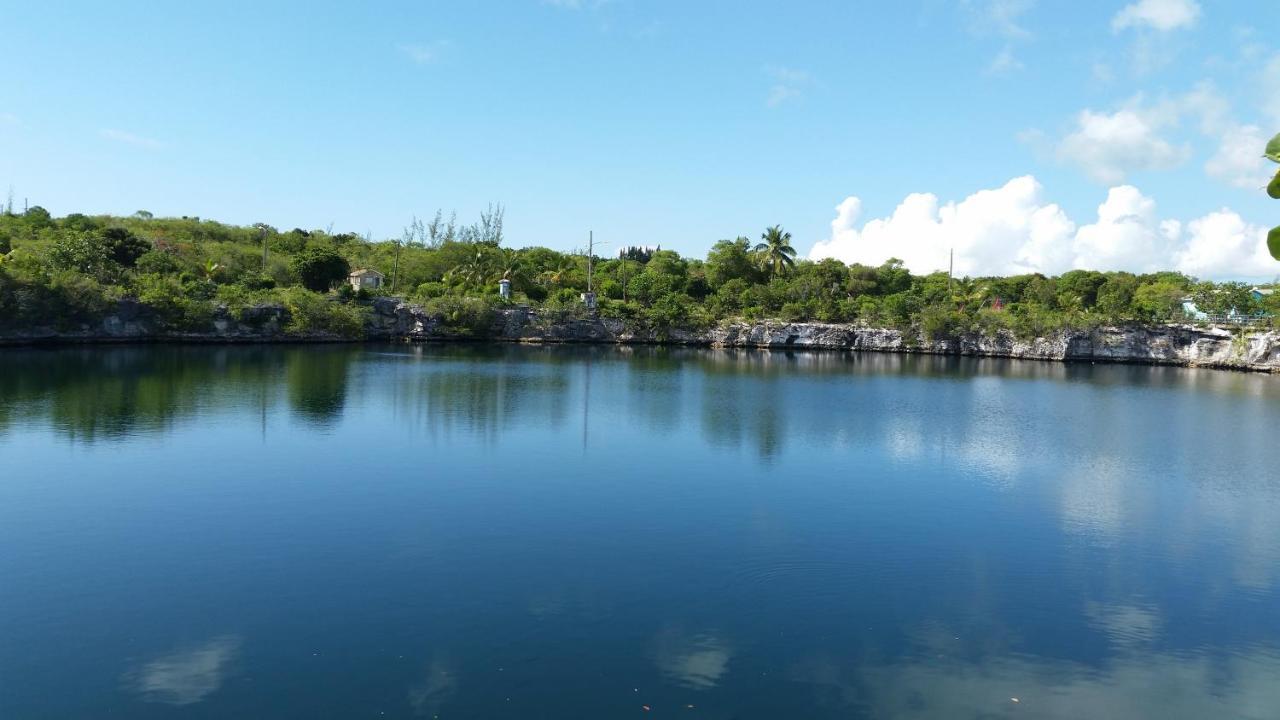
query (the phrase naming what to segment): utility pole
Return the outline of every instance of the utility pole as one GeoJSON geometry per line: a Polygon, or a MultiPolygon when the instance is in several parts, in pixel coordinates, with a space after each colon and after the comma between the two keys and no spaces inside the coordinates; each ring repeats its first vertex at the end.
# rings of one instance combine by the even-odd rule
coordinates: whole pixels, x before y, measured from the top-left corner
{"type": "Polygon", "coordinates": [[[592,276],[594,248],[593,231],[589,231],[588,261],[587,274],[587,292],[592,293],[592,276]]]}
{"type": "Polygon", "coordinates": [[[948,293],[950,294],[952,290],[952,283],[954,263],[954,248],[950,248],[950,252],[948,278],[948,293]]]}
{"type": "Polygon", "coordinates": [[[262,273],[265,274],[268,268],[268,255],[267,234],[265,225],[262,223],[258,223],[258,229],[262,246],[262,273]]]}
{"type": "Polygon", "coordinates": [[[397,249],[394,258],[392,279],[391,286],[391,292],[394,292],[398,275],[398,267],[402,245],[401,241],[397,240],[395,241],[397,249]]]}

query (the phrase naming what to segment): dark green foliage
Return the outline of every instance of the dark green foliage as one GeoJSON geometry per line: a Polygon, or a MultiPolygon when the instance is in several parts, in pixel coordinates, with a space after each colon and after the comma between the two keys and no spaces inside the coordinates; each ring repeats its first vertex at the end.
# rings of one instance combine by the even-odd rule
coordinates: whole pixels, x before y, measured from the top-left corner
{"type": "Polygon", "coordinates": [[[351,271],[349,261],[333,249],[321,247],[313,247],[299,253],[290,261],[290,268],[299,278],[304,287],[315,292],[327,292],[338,282],[346,278],[351,271]]]}
{"type": "Polygon", "coordinates": [[[135,266],[140,257],[152,249],[151,244],[133,234],[125,228],[115,227],[101,231],[106,251],[113,261],[125,268],[131,268],[135,266]]]}
{"type": "MultiPolygon", "coordinates": [[[[137,298],[153,308],[173,329],[207,331],[220,304],[236,316],[263,304],[285,305],[291,311],[288,332],[359,336],[369,297],[342,282],[352,267],[377,269],[390,281],[394,268],[400,293],[426,305],[459,335],[483,336],[493,325],[499,278],[511,279],[515,303],[537,304],[548,318],[588,317],[579,297],[587,285],[587,258],[543,248],[512,249],[467,239],[484,229],[424,228],[399,242],[369,242],[357,236],[296,228],[283,234],[268,226],[236,227],[194,218],[68,216],[57,221],[36,207],[24,215],[0,215],[0,315],[5,328],[47,326],[77,328],[94,324],[118,298],[137,298]],[[325,296],[337,283],[338,295],[325,296]]],[[[1186,322],[1181,302],[1191,296],[1209,313],[1276,311],[1247,297],[1249,288],[1242,285],[1202,283],[1173,272],[1145,274],[1075,270],[1056,278],[1035,274],[998,278],[948,278],[946,274],[913,275],[899,259],[872,266],[796,259],[785,232],[777,227],[767,230],[758,250],[745,238],[716,242],[704,262],[663,250],[633,253],[633,259],[594,259],[593,278],[601,315],[627,319],[662,335],[733,319],[835,322],[899,328],[913,338],[945,339],[972,332],[1011,333],[1027,338],[1063,329],[1136,322],[1186,322]]],[[[1272,243],[1280,246],[1280,230],[1273,232],[1272,243]]]]}
{"type": "MultiPolygon", "coordinates": [[[[1280,261],[1280,225],[1268,232],[1267,241],[1267,247],[1273,258],[1280,261]]],[[[1268,143],[1263,155],[1274,162],[1280,163],[1280,134],[1276,134],[1268,143]]],[[[1267,188],[1268,195],[1275,199],[1280,199],[1280,172],[1279,170],[1267,188]]]]}
{"type": "Polygon", "coordinates": [[[706,261],[706,279],[712,288],[719,288],[726,283],[733,280],[752,282],[758,280],[760,273],[758,264],[753,257],[750,242],[746,237],[740,237],[735,240],[722,240],[715,243],[709,252],[706,261]]]}

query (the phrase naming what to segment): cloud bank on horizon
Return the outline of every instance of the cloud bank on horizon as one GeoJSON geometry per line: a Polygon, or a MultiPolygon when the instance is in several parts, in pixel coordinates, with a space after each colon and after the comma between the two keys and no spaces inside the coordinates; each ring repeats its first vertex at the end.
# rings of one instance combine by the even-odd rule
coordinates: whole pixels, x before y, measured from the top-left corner
{"type": "MultiPolygon", "coordinates": [[[[1032,127],[1019,133],[1019,142],[1034,149],[1038,157],[1075,170],[1099,186],[1099,203],[1095,216],[1072,218],[1060,204],[1047,200],[1044,186],[1031,173],[944,203],[931,192],[910,192],[888,216],[862,219],[863,199],[853,194],[837,205],[829,236],[813,245],[809,259],[835,258],[850,263],[879,264],[894,256],[917,274],[947,269],[951,252],[958,275],[1057,274],[1073,269],[1143,272],[1171,270],[1206,279],[1272,280],[1280,276],[1280,267],[1266,250],[1267,227],[1252,223],[1228,206],[1192,217],[1161,214],[1155,200],[1127,181],[1134,173],[1185,170],[1199,148],[1205,158],[1201,178],[1251,193],[1260,190],[1273,172],[1260,153],[1270,135],[1262,126],[1280,122],[1280,53],[1258,42],[1251,27],[1236,28],[1239,58],[1229,62],[1213,57],[1204,61],[1203,71],[1217,63],[1249,81],[1257,107],[1242,107],[1210,78],[1186,84],[1182,93],[1137,91],[1111,108],[1085,107],[1054,134],[1032,127]],[[1253,122],[1239,120],[1238,112],[1255,115],[1253,122]]],[[[1110,20],[1113,35],[1130,37],[1132,73],[1139,78],[1172,61],[1173,36],[1193,30],[1205,13],[1197,0],[1137,0],[1120,6],[1110,20]]],[[[989,12],[1014,8],[1024,14],[1035,4],[992,1],[989,12]]],[[[1110,67],[1095,65],[1096,80],[1104,86],[1116,80],[1110,67]]]]}
{"type": "Polygon", "coordinates": [[[1265,249],[1266,230],[1226,208],[1191,219],[1161,218],[1154,200],[1129,184],[1111,187],[1090,222],[1078,224],[1059,205],[1046,200],[1043,186],[1031,174],[1013,179],[998,188],[980,190],[961,200],[943,203],[932,193],[911,193],[888,216],[860,222],[862,201],[851,195],[837,206],[830,237],[817,243],[808,255],[811,260],[834,258],[844,262],[877,265],[894,256],[916,274],[948,269],[949,255],[954,250],[954,273],[963,276],[1003,275],[1029,273],[1057,274],[1072,269],[1125,270],[1138,273],[1172,269],[1201,278],[1243,277],[1269,279],[1277,275],[1277,265],[1265,249]]]}

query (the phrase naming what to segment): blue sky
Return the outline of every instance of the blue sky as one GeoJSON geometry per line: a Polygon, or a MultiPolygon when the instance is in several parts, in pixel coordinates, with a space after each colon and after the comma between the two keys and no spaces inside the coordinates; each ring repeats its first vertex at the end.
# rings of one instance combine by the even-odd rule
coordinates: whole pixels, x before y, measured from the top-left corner
{"type": "Polygon", "coordinates": [[[1241,147],[1280,130],[1280,3],[1152,0],[1065,3],[1028,0],[766,3],[617,0],[381,3],[193,2],[158,11],[153,3],[4,2],[0,61],[7,79],[0,97],[0,185],[55,212],[152,212],[396,236],[411,218],[454,207],[469,220],[491,201],[505,202],[510,245],[581,246],[588,228],[613,245],[656,244],[701,256],[714,241],[782,223],[800,251],[868,261],[894,254],[922,272],[944,263],[942,247],[956,247],[961,271],[1055,269],[1076,265],[1185,267],[1202,275],[1261,276],[1270,270],[1252,253],[1257,233],[1280,218],[1262,192],[1264,166],[1241,147]],[[1207,257],[1207,249],[1226,246],[1228,261],[1207,257]]]}

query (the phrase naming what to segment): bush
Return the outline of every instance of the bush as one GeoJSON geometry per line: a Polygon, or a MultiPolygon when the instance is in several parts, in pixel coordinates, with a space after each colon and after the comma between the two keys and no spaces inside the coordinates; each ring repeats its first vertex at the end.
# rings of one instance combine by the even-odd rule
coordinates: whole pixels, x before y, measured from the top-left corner
{"type": "Polygon", "coordinates": [[[919,311],[920,329],[929,340],[934,341],[953,338],[969,329],[968,317],[962,312],[944,305],[930,305],[919,311]]]}
{"type": "Polygon", "coordinates": [[[212,306],[208,299],[193,296],[187,287],[175,277],[151,274],[142,274],[135,282],[138,300],[152,308],[164,322],[175,329],[189,331],[202,331],[208,328],[212,319],[212,306]]]}
{"type": "Polygon", "coordinates": [[[148,274],[173,274],[179,272],[181,265],[177,258],[170,252],[155,250],[151,250],[137,258],[136,267],[140,272],[148,274]]]}
{"type": "Polygon", "coordinates": [[[299,278],[304,287],[315,292],[328,292],[334,284],[346,278],[350,272],[349,261],[334,250],[322,247],[312,247],[301,252],[291,260],[290,268],[299,278]]]}
{"type": "Polygon", "coordinates": [[[286,331],[297,334],[328,333],[347,338],[358,338],[363,336],[364,332],[366,310],[360,306],[348,305],[334,302],[322,295],[300,288],[289,288],[278,295],[289,312],[290,318],[286,331]]]}
{"type": "Polygon", "coordinates": [[[423,307],[428,313],[441,317],[444,325],[451,329],[475,336],[486,335],[492,325],[494,312],[490,302],[484,299],[453,296],[444,296],[429,300],[423,307]]]}

